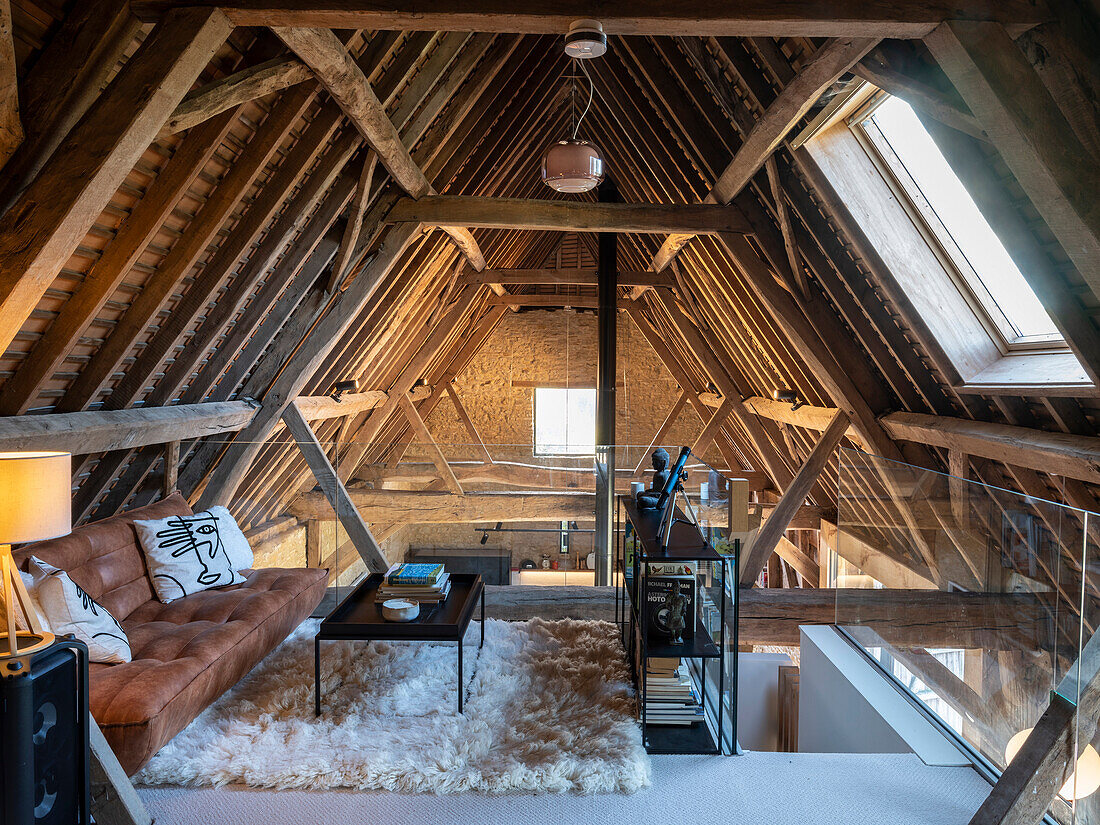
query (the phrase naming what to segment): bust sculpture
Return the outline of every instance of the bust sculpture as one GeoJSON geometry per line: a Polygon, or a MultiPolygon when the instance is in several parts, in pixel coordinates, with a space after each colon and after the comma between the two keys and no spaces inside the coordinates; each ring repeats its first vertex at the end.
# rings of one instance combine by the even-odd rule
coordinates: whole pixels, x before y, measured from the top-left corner
{"type": "Polygon", "coordinates": [[[651,462],[653,469],[652,485],[648,490],[640,491],[636,496],[636,503],[639,509],[655,509],[658,505],[660,498],[668,479],[669,473],[670,454],[663,448],[658,448],[651,454],[651,462]]]}

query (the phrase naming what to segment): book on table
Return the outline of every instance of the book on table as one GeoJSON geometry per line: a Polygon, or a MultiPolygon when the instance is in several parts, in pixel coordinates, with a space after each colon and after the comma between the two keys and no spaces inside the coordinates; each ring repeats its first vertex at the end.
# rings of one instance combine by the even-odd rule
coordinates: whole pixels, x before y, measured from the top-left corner
{"type": "Polygon", "coordinates": [[[445,600],[450,590],[449,575],[442,564],[396,564],[390,568],[378,590],[378,594],[381,599],[401,598],[424,602],[439,602],[445,600]]]}

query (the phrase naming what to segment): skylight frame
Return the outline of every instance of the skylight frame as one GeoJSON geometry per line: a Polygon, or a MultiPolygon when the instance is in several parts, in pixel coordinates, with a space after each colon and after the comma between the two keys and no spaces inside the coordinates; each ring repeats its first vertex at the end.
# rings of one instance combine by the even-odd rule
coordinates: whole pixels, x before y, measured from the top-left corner
{"type": "Polygon", "coordinates": [[[919,186],[878,127],[871,119],[876,109],[891,97],[888,93],[877,89],[868,99],[846,118],[848,128],[864,150],[943,266],[966,299],[975,315],[1004,354],[1051,353],[1069,352],[1068,345],[1060,333],[1022,335],[977,273],[966,255],[959,247],[952,233],[920,190],[919,186]]]}

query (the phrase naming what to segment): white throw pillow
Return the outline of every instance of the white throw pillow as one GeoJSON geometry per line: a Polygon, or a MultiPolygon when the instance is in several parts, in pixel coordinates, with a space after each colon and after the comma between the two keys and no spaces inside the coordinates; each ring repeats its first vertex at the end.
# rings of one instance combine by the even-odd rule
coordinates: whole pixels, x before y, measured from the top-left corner
{"type": "Polygon", "coordinates": [[[32,556],[28,566],[33,583],[32,600],[37,600],[52,632],[59,636],[71,634],[87,645],[91,662],[117,664],[131,661],[131,650],[125,631],[109,611],[93,599],[74,582],[66,572],[32,556]]]}
{"type": "Polygon", "coordinates": [[[253,566],[253,554],[243,533],[225,507],[215,507],[191,516],[175,515],[156,520],[135,520],[134,523],[158,599],[165,603],[207,589],[242,583],[245,579],[237,571],[253,566]]]}

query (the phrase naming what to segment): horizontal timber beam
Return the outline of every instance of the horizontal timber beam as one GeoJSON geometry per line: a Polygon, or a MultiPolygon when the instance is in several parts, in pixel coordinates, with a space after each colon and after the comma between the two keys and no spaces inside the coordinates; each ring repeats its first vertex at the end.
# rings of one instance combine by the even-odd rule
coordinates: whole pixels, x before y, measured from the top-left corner
{"type": "MultiPolygon", "coordinates": [[[[543,489],[563,489],[594,490],[594,470],[566,467],[553,467],[498,461],[490,465],[480,462],[448,462],[458,479],[463,484],[474,483],[498,484],[534,490],[543,489]]],[[[426,483],[439,476],[433,462],[400,463],[395,469],[380,465],[362,466],[356,474],[356,480],[376,485],[426,483]]],[[[727,471],[731,475],[748,478],[752,490],[766,488],[770,483],[765,474],[757,472],[727,471]]],[[[618,468],[616,487],[626,492],[635,476],[630,468],[618,468]]],[[[703,469],[688,469],[688,484],[707,481],[709,468],[703,469]]]]}
{"type": "Polygon", "coordinates": [[[499,32],[562,35],[575,20],[597,16],[608,34],[622,35],[778,37],[805,36],[824,37],[859,36],[921,38],[946,19],[995,20],[1018,32],[1049,19],[1046,9],[1026,0],[974,0],[965,4],[943,0],[844,0],[830,4],[814,0],[794,0],[779,4],[771,0],[746,0],[733,4],[668,2],[664,0],[613,0],[599,4],[598,13],[588,0],[538,0],[522,4],[501,0],[450,0],[446,2],[404,2],[397,0],[185,0],[133,0],[132,11],[143,20],[153,20],[168,9],[181,6],[215,6],[223,9],[233,24],[245,26],[319,26],[342,29],[499,32]]]}
{"type": "Polygon", "coordinates": [[[256,412],[256,405],[245,401],[226,401],[160,407],[0,417],[0,451],[54,450],[84,455],[201,437],[240,430],[250,423],[256,412]]]}
{"type": "MultiPolygon", "coordinates": [[[[359,510],[365,520],[372,523],[397,523],[401,524],[553,521],[591,519],[594,513],[595,497],[593,493],[581,492],[486,492],[461,495],[446,492],[374,490],[361,488],[353,488],[348,491],[351,501],[359,510]]],[[[309,492],[296,496],[287,511],[301,519],[332,517],[332,511],[323,493],[309,492]]]]}
{"type": "Polygon", "coordinates": [[[495,198],[439,195],[422,197],[417,200],[405,198],[396,203],[385,220],[392,223],[411,222],[434,226],[459,225],[470,227],[559,231],[655,233],[686,232],[697,234],[733,233],[744,234],[752,231],[748,221],[737,207],[707,204],[681,205],[600,203],[513,198],[495,198]]]}
{"type": "Polygon", "coordinates": [[[858,617],[861,624],[874,628],[885,641],[899,648],[954,647],[968,649],[1036,649],[1037,642],[1050,634],[1044,627],[1045,609],[1034,596],[1022,594],[957,593],[935,590],[861,589],[740,588],[740,643],[799,645],[799,624],[845,624],[845,616],[858,617]],[[838,617],[838,594],[842,613],[838,617]]]}
{"type": "MultiPolygon", "coordinates": [[[[301,396],[293,402],[305,420],[310,421],[333,418],[367,412],[384,404],[388,399],[388,393],[380,389],[357,393],[348,393],[338,397],[328,396],[301,396]]],[[[410,399],[416,402],[423,401],[432,395],[432,387],[417,386],[409,393],[410,399]]]]}
{"type": "MultiPolygon", "coordinates": [[[[916,413],[896,412],[882,416],[878,419],[886,433],[893,439],[938,447],[1008,464],[1094,483],[1100,483],[1100,438],[1064,433],[1057,433],[1019,426],[916,413]]],[[[824,430],[834,409],[804,405],[792,411],[789,406],[758,397],[746,399],[745,404],[759,415],[810,429],[824,430]]]]}
{"type": "MultiPolygon", "coordinates": [[[[502,285],[578,285],[597,286],[596,269],[487,269],[479,273],[467,271],[460,276],[460,284],[471,285],[487,285],[495,283],[502,285]]],[[[669,274],[640,271],[618,271],[617,282],[620,286],[638,286],[646,288],[654,288],[659,287],[676,289],[675,279],[669,274]]]]}

